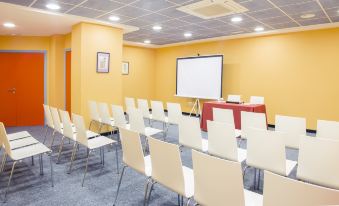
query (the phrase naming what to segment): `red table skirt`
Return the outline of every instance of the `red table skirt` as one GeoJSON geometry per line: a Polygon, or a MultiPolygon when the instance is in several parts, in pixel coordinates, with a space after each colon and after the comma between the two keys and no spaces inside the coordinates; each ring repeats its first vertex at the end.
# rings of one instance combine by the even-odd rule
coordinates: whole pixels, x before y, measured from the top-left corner
{"type": "Polygon", "coordinates": [[[214,101],[216,102],[205,102],[203,105],[202,115],[201,122],[201,128],[203,131],[207,131],[207,120],[213,120],[213,108],[233,109],[235,128],[237,129],[241,129],[241,111],[264,113],[266,114],[266,109],[265,105],[261,104],[255,105],[233,104],[224,102],[220,102],[214,101]]]}

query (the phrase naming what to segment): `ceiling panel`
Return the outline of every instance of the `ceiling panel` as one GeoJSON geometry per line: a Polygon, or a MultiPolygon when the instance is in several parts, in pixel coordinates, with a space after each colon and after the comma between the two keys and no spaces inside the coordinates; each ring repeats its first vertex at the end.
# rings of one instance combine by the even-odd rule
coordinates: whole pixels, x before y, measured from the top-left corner
{"type": "Polygon", "coordinates": [[[24,6],[28,6],[34,1],[32,0],[0,0],[0,2],[10,3],[24,6]]]}
{"type": "Polygon", "coordinates": [[[299,25],[297,23],[290,21],[292,22],[288,22],[277,24],[271,25],[273,24],[269,25],[276,29],[282,29],[296,27],[299,25]]]}
{"type": "Polygon", "coordinates": [[[313,25],[322,24],[329,23],[331,22],[327,19],[329,18],[322,18],[318,19],[310,19],[306,20],[298,21],[301,25],[306,26],[313,25]]]}
{"type": "Polygon", "coordinates": [[[69,14],[81,16],[85,17],[94,18],[100,15],[102,15],[106,13],[103,11],[96,10],[83,7],[77,7],[73,9],[68,12],[69,14]]]}
{"type": "Polygon", "coordinates": [[[169,7],[171,8],[164,9],[158,12],[161,14],[174,18],[179,18],[185,16],[189,15],[188,14],[180,11],[176,9],[178,7],[169,7]]]}
{"type": "Polygon", "coordinates": [[[265,0],[246,0],[248,1],[240,0],[234,0],[246,8],[251,12],[252,11],[264,10],[266,9],[273,8],[273,5],[267,1],[265,0]]]}
{"type": "Polygon", "coordinates": [[[124,6],[124,4],[108,0],[99,0],[101,1],[95,0],[87,0],[80,6],[85,7],[95,9],[103,11],[111,11],[115,9],[117,9],[123,6],[124,6]]]}
{"type": "Polygon", "coordinates": [[[329,8],[339,8],[339,1],[337,0],[319,0],[321,4],[322,4],[324,8],[328,9],[329,8]]]}
{"type": "Polygon", "coordinates": [[[270,9],[268,9],[260,11],[246,13],[249,15],[255,18],[260,20],[261,19],[271,18],[273,17],[284,16],[284,14],[281,10],[274,8],[270,9]]]}
{"type": "Polygon", "coordinates": [[[160,14],[154,13],[150,14],[137,18],[139,19],[137,20],[149,21],[154,23],[155,24],[167,21],[171,19],[171,18],[160,14]]]}
{"type": "Polygon", "coordinates": [[[131,4],[131,6],[138,7],[136,8],[141,8],[146,10],[153,11],[159,10],[167,8],[174,6],[176,5],[172,3],[165,0],[140,0],[136,2],[131,4]]]}
{"type": "MultiPolygon", "coordinates": [[[[31,6],[34,8],[42,9],[47,10],[46,5],[52,1],[46,0],[38,0],[31,6]]],[[[61,3],[57,3],[59,4],[61,8],[56,12],[60,12],[62,13],[67,11],[74,7],[74,5],[61,3]]]]}
{"type": "Polygon", "coordinates": [[[263,23],[271,25],[272,24],[279,24],[288,22],[292,21],[289,17],[284,15],[285,16],[281,16],[270,18],[260,20],[263,22],[263,23]]]}
{"type": "Polygon", "coordinates": [[[288,5],[292,5],[302,3],[313,1],[315,0],[271,0],[272,3],[279,7],[288,5]]]}
{"type": "Polygon", "coordinates": [[[312,12],[321,10],[321,8],[317,2],[313,1],[310,2],[309,2],[298,4],[290,5],[281,7],[282,10],[288,14],[291,15],[303,13],[312,12]]]}
{"type": "Polygon", "coordinates": [[[152,13],[152,12],[138,8],[129,6],[126,6],[119,9],[113,11],[117,14],[120,14],[125,16],[134,17],[134,18],[138,17],[152,13]]]}

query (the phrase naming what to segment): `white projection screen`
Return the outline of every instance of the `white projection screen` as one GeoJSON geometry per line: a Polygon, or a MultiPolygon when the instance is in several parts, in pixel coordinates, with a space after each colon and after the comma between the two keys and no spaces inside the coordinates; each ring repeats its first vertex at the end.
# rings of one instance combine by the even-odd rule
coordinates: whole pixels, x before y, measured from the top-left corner
{"type": "Polygon", "coordinates": [[[222,94],[222,82],[223,60],[223,55],[214,55],[212,56],[201,56],[195,57],[177,58],[177,75],[176,96],[203,99],[217,99],[221,98],[222,94]]]}

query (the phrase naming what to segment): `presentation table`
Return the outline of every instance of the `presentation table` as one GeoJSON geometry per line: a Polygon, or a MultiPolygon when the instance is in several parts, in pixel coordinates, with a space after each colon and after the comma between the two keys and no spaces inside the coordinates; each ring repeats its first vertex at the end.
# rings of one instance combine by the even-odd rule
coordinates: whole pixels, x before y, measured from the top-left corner
{"type": "Polygon", "coordinates": [[[241,129],[241,111],[253,112],[264,113],[266,114],[266,108],[264,104],[235,104],[217,101],[212,101],[214,102],[205,102],[203,105],[202,115],[201,122],[201,128],[203,131],[207,131],[207,120],[213,120],[213,108],[216,108],[229,109],[233,110],[235,127],[237,129],[241,129]]]}

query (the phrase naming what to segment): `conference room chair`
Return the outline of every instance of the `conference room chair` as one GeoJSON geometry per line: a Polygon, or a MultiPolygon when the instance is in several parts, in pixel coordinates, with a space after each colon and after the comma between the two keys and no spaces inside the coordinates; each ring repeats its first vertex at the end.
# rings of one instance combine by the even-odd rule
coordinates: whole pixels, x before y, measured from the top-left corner
{"type": "Polygon", "coordinates": [[[53,137],[55,132],[54,128],[52,116],[50,111],[50,107],[47,105],[43,104],[45,119],[46,125],[45,125],[43,130],[45,130],[44,138],[43,143],[45,143],[47,136],[49,130],[52,130],[52,135],[53,137]]]}
{"type": "MultiPolygon", "coordinates": [[[[229,124],[235,125],[234,121],[234,117],[233,110],[229,109],[213,108],[213,121],[221,122],[229,124]]],[[[241,135],[241,130],[237,129],[235,129],[235,137],[240,137],[241,135]]]]}
{"type": "Polygon", "coordinates": [[[167,102],[168,119],[168,123],[170,124],[174,124],[178,125],[183,115],[182,116],[182,112],[181,105],[178,103],[173,103],[167,102]]]}
{"type": "Polygon", "coordinates": [[[166,135],[167,132],[168,126],[168,118],[165,114],[163,104],[161,101],[151,101],[152,115],[152,119],[153,121],[157,121],[162,122],[163,128],[162,128],[166,135]]]}
{"type": "Polygon", "coordinates": [[[62,136],[63,134],[63,126],[60,120],[60,115],[59,117],[58,109],[54,107],[50,107],[50,109],[52,117],[54,128],[55,132],[56,131],[52,137],[52,140],[50,146],[51,151],[52,149],[52,148],[56,134],[57,133],[61,134],[62,136]]]}
{"type": "Polygon", "coordinates": [[[335,140],[339,140],[339,122],[335,121],[319,120],[317,122],[317,130],[316,135],[317,137],[333,139],[335,140]]]}
{"type": "Polygon", "coordinates": [[[148,119],[150,125],[151,125],[152,115],[153,114],[150,114],[149,106],[148,101],[149,100],[143,99],[137,99],[138,109],[140,109],[142,113],[144,118],[147,119],[148,119]]]}
{"type": "Polygon", "coordinates": [[[253,104],[264,104],[264,97],[260,96],[251,96],[250,98],[250,102],[248,103],[253,104]]]}
{"type": "Polygon", "coordinates": [[[102,123],[112,129],[109,131],[111,132],[111,136],[113,135],[113,131],[117,130],[116,129],[114,119],[110,114],[109,108],[107,103],[101,103],[103,102],[99,103],[98,102],[98,107],[99,113],[102,123]]]}
{"type": "Polygon", "coordinates": [[[317,138],[313,137],[304,136],[301,137],[299,153],[298,159],[297,178],[304,181],[335,189],[339,189],[339,141],[328,139],[317,138]]]}
{"type": "Polygon", "coordinates": [[[152,136],[156,134],[164,132],[162,130],[150,127],[146,127],[144,123],[144,119],[143,118],[142,113],[139,109],[133,108],[131,108],[130,111],[129,118],[130,130],[140,133],[141,135],[148,136],[152,136]]]}
{"type": "Polygon", "coordinates": [[[115,126],[117,126],[119,128],[130,129],[130,125],[126,123],[128,122],[127,121],[123,110],[123,107],[119,105],[111,105],[113,117],[115,122],[115,126]]]}
{"type": "Polygon", "coordinates": [[[241,111],[241,137],[242,139],[246,139],[248,135],[248,130],[251,128],[263,129],[266,130],[267,128],[266,116],[265,113],[259,113],[251,112],[241,111]]]}
{"type": "Polygon", "coordinates": [[[241,95],[228,95],[227,97],[227,101],[230,102],[236,102],[240,103],[241,101],[241,95]]]}
{"type": "Polygon", "coordinates": [[[198,150],[205,152],[209,151],[208,150],[208,140],[202,138],[202,137],[199,118],[191,117],[187,116],[183,116],[180,121],[179,126],[179,145],[198,150]]]}
{"type": "Polygon", "coordinates": [[[135,101],[135,99],[130,97],[125,97],[125,99],[126,113],[128,114],[130,108],[136,108],[135,101]]]}
{"type": "Polygon", "coordinates": [[[94,101],[88,101],[89,110],[90,114],[91,121],[90,122],[89,129],[91,129],[91,127],[95,122],[99,124],[98,132],[100,133],[101,132],[101,128],[103,124],[101,119],[100,116],[97,103],[94,101]]]}
{"type": "MultiPolygon", "coordinates": [[[[248,190],[244,189],[243,184],[241,164],[237,162],[230,161],[211,156],[194,150],[192,150],[194,181],[194,200],[199,205],[217,206],[222,205],[230,205],[243,206],[247,205],[256,206],[262,206],[263,199],[262,195],[253,192],[248,190]]],[[[188,201],[187,206],[188,206],[193,198],[188,201]]]]}
{"type": "Polygon", "coordinates": [[[243,162],[246,158],[247,154],[246,150],[237,147],[237,141],[235,137],[234,139],[235,131],[234,124],[230,124],[222,122],[210,121],[208,119],[207,123],[208,133],[208,153],[210,154],[221,158],[239,162],[243,162]]]}
{"type": "MultiPolygon", "coordinates": [[[[35,156],[39,156],[40,174],[41,175],[43,175],[43,159],[42,155],[47,153],[51,154],[50,155],[51,177],[52,187],[54,186],[53,177],[53,170],[52,159],[51,150],[43,144],[39,142],[37,142],[34,144],[28,145],[24,147],[14,149],[12,148],[3,123],[1,121],[0,124],[0,138],[5,150],[6,158],[9,157],[13,160],[13,162],[9,178],[5,192],[3,200],[3,202],[6,202],[7,198],[6,200],[7,195],[11,182],[15,168],[16,164],[27,158],[29,158],[35,156]]],[[[3,160],[1,167],[4,167],[4,157],[3,160]]]]}
{"type": "MultiPolygon", "coordinates": [[[[73,119],[73,122],[76,128],[76,143],[73,149],[71,157],[71,162],[69,170],[69,173],[71,173],[74,159],[78,144],[87,148],[87,158],[85,168],[85,172],[82,181],[82,187],[83,187],[85,179],[87,172],[89,159],[91,154],[93,150],[100,149],[101,159],[102,164],[104,164],[104,147],[106,146],[115,144],[115,145],[117,149],[117,142],[109,138],[102,136],[97,136],[93,138],[88,139],[87,132],[84,121],[83,117],[79,115],[73,113],[72,115],[73,119]]],[[[116,148],[116,159],[117,173],[119,173],[118,153],[116,148]]]]}
{"type": "Polygon", "coordinates": [[[278,131],[282,133],[284,137],[286,147],[292,148],[295,149],[299,149],[300,137],[306,135],[306,119],[301,117],[294,117],[290,116],[276,115],[275,118],[275,131],[278,131]]]}
{"type": "Polygon", "coordinates": [[[123,128],[119,128],[120,135],[122,147],[122,153],[123,155],[122,160],[124,165],[121,172],[120,177],[117,188],[117,190],[113,205],[115,206],[117,202],[118,197],[122,180],[126,168],[130,168],[145,176],[146,178],[146,185],[145,189],[144,204],[146,200],[146,195],[148,188],[149,183],[148,181],[150,177],[152,172],[151,161],[150,155],[145,156],[143,152],[140,136],[137,132],[131,131],[123,128]]]}
{"type": "Polygon", "coordinates": [[[149,147],[150,151],[151,159],[152,172],[148,191],[148,195],[146,195],[147,205],[148,205],[153,189],[154,184],[158,183],[178,194],[178,201],[179,205],[184,205],[183,197],[187,198],[187,199],[192,197],[194,193],[194,180],[193,173],[192,169],[182,165],[180,153],[179,146],[175,144],[169,143],[150,137],[148,137],[149,147]]]}
{"type": "MultiPolygon", "coordinates": [[[[286,159],[285,143],[282,134],[279,132],[260,129],[254,128],[249,128],[248,132],[247,143],[247,154],[246,165],[255,169],[254,176],[254,185],[255,189],[259,189],[260,185],[260,170],[267,170],[284,176],[288,176],[296,165],[297,162],[286,159]],[[256,187],[256,178],[258,172],[259,180],[256,187]]],[[[244,174],[245,174],[247,168],[246,167],[244,174]]]]}
{"type": "Polygon", "coordinates": [[[335,190],[315,185],[310,184],[281,176],[270,172],[266,170],[264,174],[265,178],[263,195],[263,205],[266,206],[305,206],[334,205],[339,205],[339,190],[335,190]]]}

